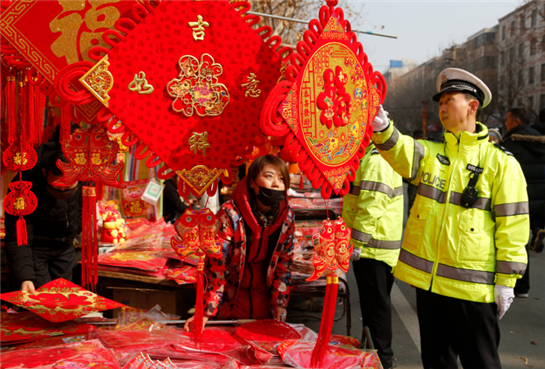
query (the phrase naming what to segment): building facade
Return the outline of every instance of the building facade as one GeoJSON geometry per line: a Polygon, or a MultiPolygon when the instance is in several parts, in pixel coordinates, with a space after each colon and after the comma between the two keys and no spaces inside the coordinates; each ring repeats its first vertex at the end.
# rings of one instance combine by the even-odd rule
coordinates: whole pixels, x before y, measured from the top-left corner
{"type": "Polygon", "coordinates": [[[408,133],[421,128],[424,118],[431,134],[439,126],[440,122],[433,104],[429,104],[429,108],[424,108],[436,91],[436,79],[441,70],[448,67],[456,67],[468,70],[483,80],[491,90],[493,97],[491,104],[480,112],[478,119],[490,127],[502,125],[507,110],[514,107],[524,107],[528,109],[534,122],[540,110],[545,108],[545,1],[532,0],[500,19],[498,25],[483,29],[471,36],[462,44],[445,49],[440,56],[435,57],[416,67],[403,70],[393,68],[384,74],[388,84],[388,97],[385,102],[385,107],[402,130],[408,133]]]}
{"type": "Polygon", "coordinates": [[[499,56],[498,67],[499,97],[500,110],[504,112],[513,107],[525,107],[534,119],[541,109],[545,109],[545,2],[535,0],[525,4],[503,17],[499,19],[499,40],[498,44],[499,56]]]}

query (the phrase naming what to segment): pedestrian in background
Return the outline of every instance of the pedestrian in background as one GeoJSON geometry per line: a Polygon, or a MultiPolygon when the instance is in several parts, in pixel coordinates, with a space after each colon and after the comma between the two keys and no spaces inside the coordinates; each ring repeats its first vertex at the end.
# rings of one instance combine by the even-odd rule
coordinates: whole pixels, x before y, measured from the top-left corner
{"type": "Polygon", "coordinates": [[[375,347],[385,369],[393,367],[391,307],[390,295],[394,280],[392,271],[398,260],[401,244],[403,225],[403,186],[401,176],[394,171],[371,144],[367,148],[349,193],[344,198],[343,217],[347,226],[352,229],[352,242],[354,249],[351,259],[359,293],[363,326],[369,328],[375,347]]]}
{"type": "MultiPolygon", "coordinates": [[[[537,140],[542,134],[529,125],[529,115],[526,109],[522,108],[513,108],[507,112],[505,126],[508,131],[501,143],[507,150],[513,154],[520,164],[526,179],[529,201],[530,223],[530,227],[533,234],[537,235],[538,231],[545,223],[545,144],[537,140]]],[[[517,281],[514,291],[516,297],[525,298],[529,297],[530,281],[530,264],[528,260],[526,272],[522,278],[517,281]]],[[[526,251],[528,252],[530,241],[526,246],[526,251]]]]}
{"type": "Polygon", "coordinates": [[[509,307],[514,297],[513,288],[517,279],[522,277],[526,268],[527,258],[524,248],[528,241],[529,229],[528,202],[525,179],[520,166],[514,157],[497,146],[488,143],[488,128],[476,120],[477,111],[490,103],[492,96],[487,86],[473,74],[457,68],[447,68],[439,74],[436,85],[438,92],[433,99],[439,102],[439,116],[444,129],[445,142],[416,141],[411,137],[403,135],[389,122],[382,107],[373,123],[374,132],[372,139],[379,152],[398,173],[420,187],[408,221],[399,259],[394,271],[394,276],[416,288],[423,368],[456,368],[458,355],[464,368],[501,368],[498,352],[500,333],[498,323],[509,307]]]}

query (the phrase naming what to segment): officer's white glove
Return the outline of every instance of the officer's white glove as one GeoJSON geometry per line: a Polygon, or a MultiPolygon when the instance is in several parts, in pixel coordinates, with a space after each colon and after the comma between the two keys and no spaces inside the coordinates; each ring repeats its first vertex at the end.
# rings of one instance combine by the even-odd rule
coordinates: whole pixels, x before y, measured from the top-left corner
{"type": "Polygon", "coordinates": [[[356,261],[360,260],[361,253],[361,249],[357,247],[354,247],[353,251],[350,258],[351,261],[356,261]]]}
{"type": "Polygon", "coordinates": [[[383,109],[382,105],[380,105],[380,108],[373,122],[372,123],[374,132],[377,132],[385,130],[389,125],[389,121],[387,116],[387,112],[383,109]]]}
{"type": "Polygon", "coordinates": [[[495,303],[497,304],[499,311],[499,319],[501,319],[507,311],[513,301],[514,297],[514,288],[512,288],[497,284],[495,284],[494,295],[495,299],[495,303]]]}

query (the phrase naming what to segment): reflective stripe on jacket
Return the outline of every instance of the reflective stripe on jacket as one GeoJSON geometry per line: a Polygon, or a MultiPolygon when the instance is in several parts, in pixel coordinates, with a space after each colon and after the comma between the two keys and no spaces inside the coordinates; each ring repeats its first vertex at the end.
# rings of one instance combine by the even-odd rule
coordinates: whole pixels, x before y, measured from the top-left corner
{"type": "Polygon", "coordinates": [[[351,243],[362,250],[361,258],[373,259],[385,262],[392,267],[396,265],[399,255],[401,245],[403,222],[403,190],[402,179],[379,154],[372,144],[366,150],[366,154],[362,160],[349,194],[344,197],[343,217],[348,227],[352,228],[352,238],[351,243]]]}
{"type": "Polygon", "coordinates": [[[416,287],[443,295],[471,301],[490,303],[494,301],[494,283],[513,288],[517,278],[521,278],[526,268],[527,258],[525,248],[529,235],[528,199],[526,189],[526,183],[519,164],[513,156],[488,141],[488,129],[479,122],[475,133],[463,132],[457,137],[450,132],[445,132],[445,142],[417,141],[400,133],[391,123],[387,130],[373,134],[373,140],[380,153],[398,173],[418,186],[418,193],[408,221],[400,255],[394,274],[398,278],[416,287]],[[478,199],[469,209],[461,205],[462,194],[469,182],[471,172],[468,165],[484,169],[476,185],[478,199]]]}

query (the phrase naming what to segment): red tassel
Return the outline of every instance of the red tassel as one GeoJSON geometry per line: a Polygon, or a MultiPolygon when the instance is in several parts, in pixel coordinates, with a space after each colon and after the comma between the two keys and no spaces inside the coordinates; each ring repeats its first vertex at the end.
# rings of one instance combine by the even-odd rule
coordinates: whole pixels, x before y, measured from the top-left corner
{"type": "Polygon", "coordinates": [[[96,188],[96,195],[97,201],[102,201],[104,193],[104,186],[103,182],[98,181],[95,186],[96,188]]]}
{"type": "Polygon", "coordinates": [[[303,174],[301,170],[300,176],[300,180],[299,189],[303,189],[304,185],[303,181],[304,177],[303,179],[303,174]]]}
{"type": "Polygon", "coordinates": [[[71,128],[70,109],[74,109],[72,105],[68,103],[67,103],[62,107],[60,109],[60,125],[61,123],[60,132],[60,140],[66,140],[70,139],[71,132],[71,128]]]}
{"type": "Polygon", "coordinates": [[[18,134],[17,130],[16,107],[16,80],[15,76],[8,76],[7,81],[6,102],[8,130],[8,141],[11,145],[14,143],[18,134]]]}
{"type": "Polygon", "coordinates": [[[34,134],[34,138],[35,146],[39,146],[42,140],[44,127],[44,116],[45,102],[46,96],[40,91],[39,86],[31,85],[32,93],[34,96],[34,118],[31,124],[33,125],[32,130],[34,134]]]}
{"type": "Polygon", "coordinates": [[[326,294],[324,300],[324,306],[319,334],[315,347],[312,353],[310,368],[322,368],[322,362],[327,352],[333,325],[335,312],[338,289],[338,276],[334,275],[332,276],[327,276],[326,294]]]}
{"type": "Polygon", "coordinates": [[[96,217],[96,195],[95,188],[84,186],[83,191],[82,228],[83,232],[82,243],[82,285],[92,291],[96,291],[96,285],[98,282],[98,235],[96,217]]]}
{"type": "Polygon", "coordinates": [[[196,299],[196,303],[194,320],[193,324],[194,340],[197,344],[198,348],[202,339],[203,329],[204,305],[204,271],[203,273],[204,265],[204,260],[198,262],[197,276],[196,299]]]}
{"type": "Polygon", "coordinates": [[[86,215],[89,213],[88,208],[88,203],[85,197],[85,192],[83,192],[82,211],[82,239],[81,262],[81,282],[82,286],[86,286],[87,276],[87,271],[84,256],[85,258],[86,252],[86,244],[85,240],[87,240],[86,215]]]}
{"type": "Polygon", "coordinates": [[[27,111],[26,122],[26,127],[27,141],[33,148],[37,146],[36,134],[35,127],[35,108],[36,110],[35,102],[34,87],[27,81],[27,77],[25,77],[25,87],[24,85],[26,100],[26,105],[22,108],[27,111]]]}
{"type": "Polygon", "coordinates": [[[22,216],[20,216],[18,220],[16,222],[16,228],[17,240],[18,246],[21,246],[29,244],[28,243],[26,222],[22,216]]]}

